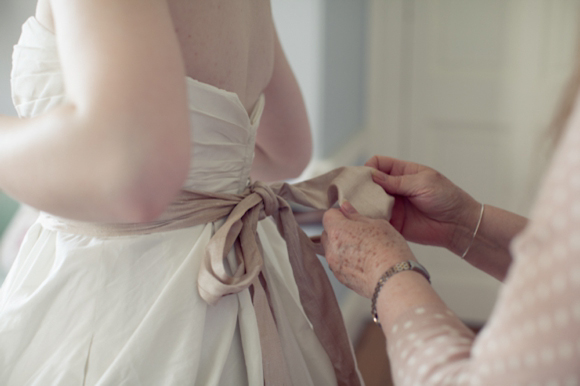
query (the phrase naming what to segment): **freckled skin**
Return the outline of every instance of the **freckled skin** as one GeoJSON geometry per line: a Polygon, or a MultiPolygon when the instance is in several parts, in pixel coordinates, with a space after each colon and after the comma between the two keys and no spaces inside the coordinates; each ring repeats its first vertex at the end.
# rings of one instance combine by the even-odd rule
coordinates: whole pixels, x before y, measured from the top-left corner
{"type": "Polygon", "coordinates": [[[341,282],[361,295],[368,298],[372,297],[375,285],[382,274],[390,267],[402,261],[415,259],[403,237],[386,220],[371,220],[357,213],[351,214],[334,209],[327,212],[324,217],[323,222],[325,230],[322,239],[329,267],[341,282]]]}

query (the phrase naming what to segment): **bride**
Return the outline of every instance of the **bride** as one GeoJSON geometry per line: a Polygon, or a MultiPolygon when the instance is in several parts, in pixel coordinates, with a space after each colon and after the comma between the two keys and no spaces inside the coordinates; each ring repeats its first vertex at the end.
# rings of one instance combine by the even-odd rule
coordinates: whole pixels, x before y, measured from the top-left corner
{"type": "MultiPolygon", "coordinates": [[[[249,180],[274,181],[298,176],[311,157],[310,129],[301,95],[277,37],[268,0],[205,1],[193,0],[39,0],[35,16],[28,18],[13,54],[12,95],[20,119],[0,116],[0,189],[42,213],[32,226],[0,292],[0,385],[82,385],[259,385],[279,380],[298,385],[349,384],[359,382],[350,347],[342,354],[351,365],[339,370],[316,334],[303,307],[284,241],[271,218],[262,219],[256,228],[264,261],[260,282],[209,304],[200,294],[196,283],[208,242],[223,223],[223,219],[184,227],[147,228],[160,218],[172,224],[171,212],[184,190],[233,195],[244,193],[249,180]],[[252,301],[262,285],[270,301],[281,353],[263,352],[264,336],[252,301]]],[[[241,260],[231,251],[223,263],[228,275],[236,275],[241,260]]]]}

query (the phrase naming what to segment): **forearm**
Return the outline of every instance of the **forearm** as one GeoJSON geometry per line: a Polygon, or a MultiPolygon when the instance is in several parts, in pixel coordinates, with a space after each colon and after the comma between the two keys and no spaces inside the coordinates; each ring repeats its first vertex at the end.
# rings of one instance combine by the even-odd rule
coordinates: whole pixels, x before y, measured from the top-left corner
{"type": "Polygon", "coordinates": [[[459,384],[457,376],[470,376],[470,358],[474,335],[448,308],[439,298],[424,278],[416,272],[403,272],[392,277],[391,285],[379,298],[378,309],[381,325],[387,340],[387,350],[392,367],[398,370],[393,373],[394,384],[434,384],[459,384]]]}
{"type": "Polygon", "coordinates": [[[254,150],[254,157],[252,165],[251,174],[251,179],[254,181],[258,181],[271,182],[281,180],[285,177],[280,177],[280,173],[276,171],[278,168],[274,165],[272,161],[262,147],[257,144],[254,150]]]}
{"type": "Polygon", "coordinates": [[[428,305],[438,305],[445,306],[443,302],[433,289],[430,284],[420,273],[412,271],[407,271],[398,273],[389,279],[383,286],[379,294],[377,301],[377,311],[381,325],[386,336],[392,328],[395,321],[403,314],[416,307],[428,305]]]}
{"type": "MultiPolygon", "coordinates": [[[[307,165],[310,159],[310,154],[303,154],[299,151],[296,152],[296,156],[286,159],[270,154],[260,146],[256,144],[254,158],[252,166],[251,175],[252,180],[257,180],[267,182],[279,181],[289,179],[296,178],[300,175],[307,165]]],[[[307,143],[301,145],[308,146],[307,143]]]]}
{"type": "Polygon", "coordinates": [[[264,92],[266,102],[256,137],[255,156],[252,167],[251,175],[254,180],[271,181],[276,181],[298,177],[309,163],[312,153],[312,140],[309,122],[303,98],[299,86],[287,61],[279,41],[275,40],[275,63],[272,77],[264,92]]]}
{"type": "Polygon", "coordinates": [[[479,216],[479,212],[471,214],[471,218],[462,226],[458,226],[454,238],[454,242],[449,249],[460,257],[468,247],[473,238],[473,242],[465,258],[469,263],[499,280],[503,281],[511,264],[512,260],[509,248],[513,238],[522,231],[527,223],[527,219],[518,215],[486,204],[480,226],[474,239],[473,235],[479,216]]]}
{"type": "MultiPolygon", "coordinates": [[[[527,219],[513,213],[491,206],[486,205],[478,232],[466,256],[466,260],[476,267],[497,278],[503,280],[511,263],[511,257],[509,249],[511,241],[527,225],[527,219]]],[[[401,272],[389,279],[382,288],[377,301],[377,309],[383,328],[386,334],[395,320],[412,308],[425,305],[436,305],[445,306],[442,301],[425,278],[416,272],[401,272]]],[[[467,220],[465,227],[458,230],[455,244],[451,245],[449,249],[459,255],[463,254],[473,237],[473,233],[479,217],[478,211],[469,222],[467,220]]],[[[384,272],[373,272],[371,281],[375,284],[384,272]]]]}
{"type": "Polygon", "coordinates": [[[92,220],[107,219],[116,217],[103,201],[115,194],[114,192],[106,193],[106,183],[103,176],[110,167],[106,164],[112,161],[107,157],[95,157],[94,151],[102,146],[83,135],[88,132],[79,128],[72,108],[60,107],[48,114],[34,119],[20,119],[4,117],[0,120],[0,187],[14,198],[38,209],[61,216],[84,220],[92,220]]]}
{"type": "Polygon", "coordinates": [[[37,118],[29,119],[20,119],[9,117],[0,117],[0,189],[18,200],[36,208],[59,216],[86,221],[138,221],[154,215],[145,213],[146,208],[157,213],[159,204],[144,202],[145,196],[140,195],[138,186],[143,178],[145,149],[131,142],[124,128],[115,129],[110,125],[118,125],[117,120],[107,121],[94,118],[85,119],[70,105],[65,105],[37,118]],[[110,126],[106,130],[102,126],[110,126]]]}

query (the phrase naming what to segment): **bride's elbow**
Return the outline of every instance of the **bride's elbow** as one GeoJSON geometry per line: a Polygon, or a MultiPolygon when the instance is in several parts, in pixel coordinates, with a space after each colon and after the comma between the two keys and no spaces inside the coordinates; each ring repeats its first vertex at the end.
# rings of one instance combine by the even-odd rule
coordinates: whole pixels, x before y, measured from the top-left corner
{"type": "Polygon", "coordinates": [[[133,223],[149,222],[158,218],[175,198],[182,187],[187,176],[190,162],[190,150],[189,139],[166,140],[147,150],[143,149],[136,151],[131,151],[112,168],[117,169],[110,173],[111,203],[118,222],[133,223]]]}
{"type": "Polygon", "coordinates": [[[181,160],[171,163],[165,161],[166,165],[162,165],[151,170],[145,171],[135,174],[128,184],[120,188],[117,197],[114,201],[113,205],[117,206],[119,221],[122,222],[137,223],[154,221],[163,213],[174,199],[182,187],[186,177],[187,170],[186,163],[181,160]]]}

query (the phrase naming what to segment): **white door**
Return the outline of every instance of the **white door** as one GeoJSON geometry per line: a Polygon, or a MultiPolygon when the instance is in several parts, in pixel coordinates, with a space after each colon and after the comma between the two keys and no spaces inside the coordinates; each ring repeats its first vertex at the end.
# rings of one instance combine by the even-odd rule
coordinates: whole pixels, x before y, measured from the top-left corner
{"type": "MultiPolygon", "coordinates": [[[[563,85],[566,81],[574,60],[580,0],[377,0],[372,2],[370,30],[369,120],[372,148],[370,153],[387,154],[432,166],[443,173],[482,202],[525,214],[532,200],[540,171],[545,165],[546,153],[539,136],[547,126],[563,85]]],[[[414,245],[417,256],[432,273],[434,286],[451,308],[467,321],[481,323],[487,318],[495,300],[498,283],[444,250],[414,245]]]]}

